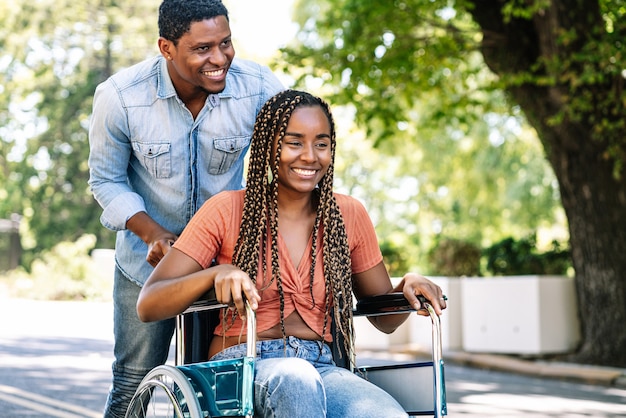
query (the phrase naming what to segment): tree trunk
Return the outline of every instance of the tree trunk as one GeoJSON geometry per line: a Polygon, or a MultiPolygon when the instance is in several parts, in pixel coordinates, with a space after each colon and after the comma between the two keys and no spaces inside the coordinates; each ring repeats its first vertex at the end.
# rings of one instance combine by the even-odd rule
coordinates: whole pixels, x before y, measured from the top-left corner
{"type": "MultiPolygon", "coordinates": [[[[519,104],[536,130],[558,180],[563,206],[569,222],[570,244],[575,272],[583,340],[579,349],[571,359],[588,363],[622,367],[626,366],[626,257],[626,175],[614,176],[614,162],[607,154],[607,143],[593,138],[593,117],[599,114],[591,102],[589,114],[579,114],[576,120],[565,115],[558,124],[550,123],[553,118],[568,109],[571,86],[560,84],[546,85],[528,84],[510,84],[507,90],[515,103],[519,104]]],[[[551,76],[549,70],[535,68],[539,61],[578,52],[592,34],[592,28],[603,25],[597,1],[560,2],[552,1],[548,9],[543,10],[530,19],[512,19],[506,24],[501,14],[502,0],[479,1],[471,12],[483,31],[483,55],[486,63],[506,83],[512,76],[523,72],[537,76],[551,76]],[[557,35],[572,28],[580,35],[572,44],[564,45],[557,40],[557,35]]],[[[601,101],[612,95],[613,79],[603,86],[593,85],[593,97],[601,101]]],[[[601,115],[608,118],[626,118],[622,105],[617,115],[601,115]]]]}

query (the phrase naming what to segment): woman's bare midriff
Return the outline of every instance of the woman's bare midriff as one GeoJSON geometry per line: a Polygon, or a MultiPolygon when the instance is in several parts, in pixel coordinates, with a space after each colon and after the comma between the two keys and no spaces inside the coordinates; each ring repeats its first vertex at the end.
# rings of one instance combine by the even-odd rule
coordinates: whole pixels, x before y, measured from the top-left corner
{"type": "MultiPolygon", "coordinates": [[[[311,329],[297,312],[295,311],[285,319],[285,335],[299,338],[307,340],[320,340],[321,336],[311,329]]],[[[209,348],[209,358],[226,348],[242,343],[247,341],[245,333],[241,337],[237,336],[227,337],[224,338],[220,336],[214,335],[209,348]]],[[[277,324],[276,326],[257,334],[257,340],[263,340],[280,339],[283,337],[280,324],[277,324]]]]}

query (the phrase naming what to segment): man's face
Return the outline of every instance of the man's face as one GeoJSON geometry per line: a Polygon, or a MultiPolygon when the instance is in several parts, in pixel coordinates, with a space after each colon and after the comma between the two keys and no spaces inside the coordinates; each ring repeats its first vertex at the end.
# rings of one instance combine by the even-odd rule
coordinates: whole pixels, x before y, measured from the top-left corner
{"type": "Polygon", "coordinates": [[[235,55],[235,51],[232,44],[229,23],[225,16],[218,16],[214,18],[192,23],[189,31],[180,38],[176,47],[171,42],[169,51],[171,57],[170,74],[177,89],[189,92],[200,89],[212,94],[221,92],[225,87],[226,74],[235,55]]]}

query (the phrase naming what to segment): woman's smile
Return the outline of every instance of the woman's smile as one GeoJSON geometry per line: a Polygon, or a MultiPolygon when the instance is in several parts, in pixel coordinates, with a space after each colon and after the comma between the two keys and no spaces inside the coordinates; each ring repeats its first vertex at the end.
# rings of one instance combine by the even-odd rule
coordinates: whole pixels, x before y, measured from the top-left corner
{"type": "Polygon", "coordinates": [[[303,177],[311,177],[315,175],[318,171],[318,170],[307,169],[303,169],[293,168],[292,171],[293,171],[297,174],[303,177]]]}

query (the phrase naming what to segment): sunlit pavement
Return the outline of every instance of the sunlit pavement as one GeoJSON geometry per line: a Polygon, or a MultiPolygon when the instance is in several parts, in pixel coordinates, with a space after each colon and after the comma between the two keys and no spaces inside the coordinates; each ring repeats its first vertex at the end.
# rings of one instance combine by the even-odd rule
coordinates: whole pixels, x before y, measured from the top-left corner
{"type": "MultiPolygon", "coordinates": [[[[449,417],[515,417],[542,418],[556,417],[565,418],[581,418],[626,417],[626,393],[625,389],[603,388],[591,385],[584,385],[569,383],[564,383],[559,386],[557,381],[551,388],[559,395],[535,393],[505,393],[506,389],[497,384],[483,384],[451,379],[447,384],[448,393],[459,394],[457,402],[448,402],[449,417]],[[602,401],[591,399],[602,397],[602,401]]],[[[526,392],[533,392],[533,387],[528,387],[526,392]]]]}
{"type": "Polygon", "coordinates": [[[31,416],[44,417],[100,417],[110,382],[112,355],[112,333],[111,304],[105,303],[58,302],[0,299],[0,313],[2,320],[0,332],[0,417],[10,418],[31,416]]]}
{"type": "MultiPolygon", "coordinates": [[[[0,298],[0,417],[100,417],[110,382],[110,369],[112,358],[112,328],[110,303],[62,302],[41,302],[0,298]]],[[[626,417],[626,388],[587,384],[548,378],[462,367],[449,360],[446,366],[446,381],[448,400],[448,416],[467,418],[481,417],[572,418],[591,418],[626,417]]]]}

